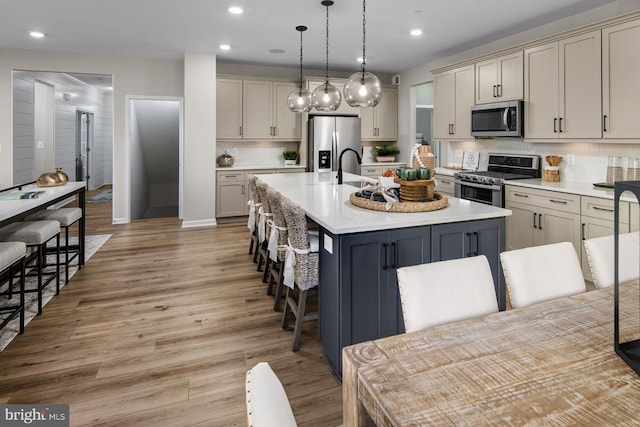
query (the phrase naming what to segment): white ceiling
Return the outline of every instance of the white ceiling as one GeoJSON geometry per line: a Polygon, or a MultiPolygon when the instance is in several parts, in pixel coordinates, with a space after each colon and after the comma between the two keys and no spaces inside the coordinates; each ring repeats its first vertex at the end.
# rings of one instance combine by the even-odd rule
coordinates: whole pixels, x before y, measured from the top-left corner
{"type": "MultiPolygon", "coordinates": [[[[320,0],[121,0],[78,2],[74,0],[13,0],[4,4],[0,16],[0,47],[157,58],[183,58],[184,52],[215,53],[222,62],[260,64],[297,67],[299,59],[299,33],[294,29],[298,25],[305,25],[310,28],[305,34],[304,49],[305,67],[323,69],[325,54],[325,9],[320,0]],[[243,7],[246,13],[238,16],[229,14],[226,9],[233,4],[243,7]],[[46,39],[34,40],[27,35],[30,30],[38,30],[47,34],[46,39]],[[226,42],[232,46],[231,51],[221,51],[217,46],[226,42]],[[286,53],[272,54],[270,49],[283,49],[286,53]]],[[[367,64],[370,71],[393,74],[523,31],[609,3],[615,0],[368,0],[367,5],[367,64]],[[425,33],[419,37],[411,37],[408,31],[420,27],[425,33]]],[[[359,68],[356,58],[362,54],[362,3],[358,0],[337,0],[330,8],[330,69],[345,71],[359,68]]]]}

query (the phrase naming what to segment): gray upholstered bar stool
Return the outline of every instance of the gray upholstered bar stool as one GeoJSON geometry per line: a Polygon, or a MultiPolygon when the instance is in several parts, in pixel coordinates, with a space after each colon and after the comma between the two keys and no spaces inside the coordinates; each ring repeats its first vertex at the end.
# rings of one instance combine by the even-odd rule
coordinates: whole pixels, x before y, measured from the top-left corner
{"type": "Polygon", "coordinates": [[[262,283],[267,283],[271,261],[268,255],[268,244],[270,233],[270,226],[269,222],[273,216],[270,205],[267,198],[267,189],[270,187],[266,183],[258,179],[256,183],[257,190],[262,204],[258,212],[259,214],[258,233],[260,245],[258,251],[257,271],[263,271],[262,283]],[[262,262],[264,262],[264,270],[262,270],[262,262]]]}
{"type": "Polygon", "coordinates": [[[271,233],[269,238],[268,249],[269,256],[272,261],[269,276],[267,294],[274,294],[275,299],[274,304],[274,310],[279,312],[283,290],[283,267],[286,254],[288,234],[282,204],[283,195],[270,186],[267,190],[267,196],[273,215],[271,225],[271,233]]]}
{"type": "Polygon", "coordinates": [[[63,248],[65,252],[65,284],[68,283],[69,277],[69,266],[72,260],[77,258],[78,269],[81,269],[82,265],[81,259],[79,255],[82,251],[82,247],[85,243],[78,237],[78,247],[72,250],[72,255],[70,258],[69,232],[69,228],[78,222],[82,216],[82,208],[73,208],[45,209],[28,216],[25,220],[28,221],[33,221],[50,220],[59,222],[61,229],[64,229],[65,233],[65,242],[63,248]]]}
{"type": "Polygon", "coordinates": [[[27,268],[31,267],[36,269],[35,273],[29,271],[25,274],[29,276],[33,275],[37,276],[37,287],[34,289],[25,289],[25,292],[36,292],[38,296],[38,314],[42,313],[42,290],[55,279],[56,283],[56,294],[59,294],[60,284],[60,254],[59,250],[60,244],[60,224],[56,221],[27,221],[12,223],[4,227],[0,228],[0,241],[13,241],[24,242],[31,251],[26,257],[27,268]],[[44,272],[47,243],[55,238],[56,240],[56,268],[54,272],[44,272]],[[47,276],[46,280],[43,280],[43,276],[47,276]],[[36,264],[29,264],[32,262],[36,264]]]}
{"type": "Polygon", "coordinates": [[[318,319],[318,312],[307,311],[307,296],[312,293],[317,294],[319,279],[318,273],[319,247],[317,235],[309,234],[305,212],[298,206],[285,197],[282,197],[282,207],[288,230],[288,243],[283,276],[283,282],[287,289],[281,327],[287,330],[290,314],[295,317],[294,333],[292,347],[294,352],[299,350],[303,322],[318,319]]]}
{"type": "Polygon", "coordinates": [[[7,284],[7,289],[1,293],[11,299],[13,298],[13,286],[14,276],[19,272],[19,299],[17,304],[8,305],[0,308],[0,311],[5,315],[0,324],[0,330],[4,327],[17,316],[19,316],[19,333],[22,334],[24,330],[24,309],[25,299],[24,295],[25,287],[25,272],[26,244],[23,242],[0,242],[0,290],[7,284]]]}
{"type": "Polygon", "coordinates": [[[262,204],[258,192],[256,184],[257,179],[255,176],[251,176],[248,181],[249,195],[249,199],[247,203],[249,206],[249,215],[247,224],[251,234],[251,238],[249,252],[250,256],[254,252],[253,262],[257,262],[259,242],[258,229],[258,210],[262,204]]]}

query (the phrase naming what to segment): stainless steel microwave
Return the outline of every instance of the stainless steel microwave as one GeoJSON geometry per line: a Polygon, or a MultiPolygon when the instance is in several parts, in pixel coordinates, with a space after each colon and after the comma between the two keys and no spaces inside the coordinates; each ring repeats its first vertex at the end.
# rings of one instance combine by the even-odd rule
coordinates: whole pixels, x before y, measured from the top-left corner
{"type": "Polygon", "coordinates": [[[524,133],[523,115],[523,100],[477,105],[471,107],[471,135],[477,137],[523,137],[524,133]]]}

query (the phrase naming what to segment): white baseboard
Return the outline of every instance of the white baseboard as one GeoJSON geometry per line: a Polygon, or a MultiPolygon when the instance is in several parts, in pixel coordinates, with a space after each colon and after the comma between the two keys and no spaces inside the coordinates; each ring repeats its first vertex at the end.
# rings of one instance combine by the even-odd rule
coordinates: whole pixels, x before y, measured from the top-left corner
{"type": "Polygon", "coordinates": [[[185,221],[183,220],[182,224],[182,228],[204,227],[205,226],[216,226],[217,224],[216,220],[214,219],[207,219],[207,220],[185,221]]]}
{"type": "Polygon", "coordinates": [[[113,217],[112,224],[126,224],[130,222],[125,219],[127,218],[114,218],[113,217]]]}

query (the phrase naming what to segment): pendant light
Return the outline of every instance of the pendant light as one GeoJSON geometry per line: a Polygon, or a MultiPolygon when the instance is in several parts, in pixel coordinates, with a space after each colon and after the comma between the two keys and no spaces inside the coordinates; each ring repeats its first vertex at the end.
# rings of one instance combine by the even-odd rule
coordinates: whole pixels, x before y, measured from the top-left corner
{"type": "Polygon", "coordinates": [[[303,88],[303,32],[307,30],[307,26],[297,26],[296,30],[300,32],[300,87],[290,93],[287,100],[288,108],[293,112],[307,112],[311,110],[312,104],[311,94],[307,89],[303,88]]]}
{"type": "Polygon", "coordinates": [[[326,52],[325,75],[325,83],[317,87],[312,94],[312,105],[319,111],[334,111],[338,109],[341,103],[341,99],[342,97],[339,90],[333,85],[329,83],[328,61],[329,59],[329,7],[335,3],[331,0],[324,0],[320,3],[326,7],[326,52]]]}
{"type": "Polygon", "coordinates": [[[348,104],[353,107],[374,107],[382,100],[382,84],[379,78],[372,73],[366,71],[366,20],[365,16],[366,10],[366,0],[363,0],[363,39],[362,37],[363,49],[361,71],[355,73],[351,75],[345,84],[343,90],[345,99],[348,104]]]}

